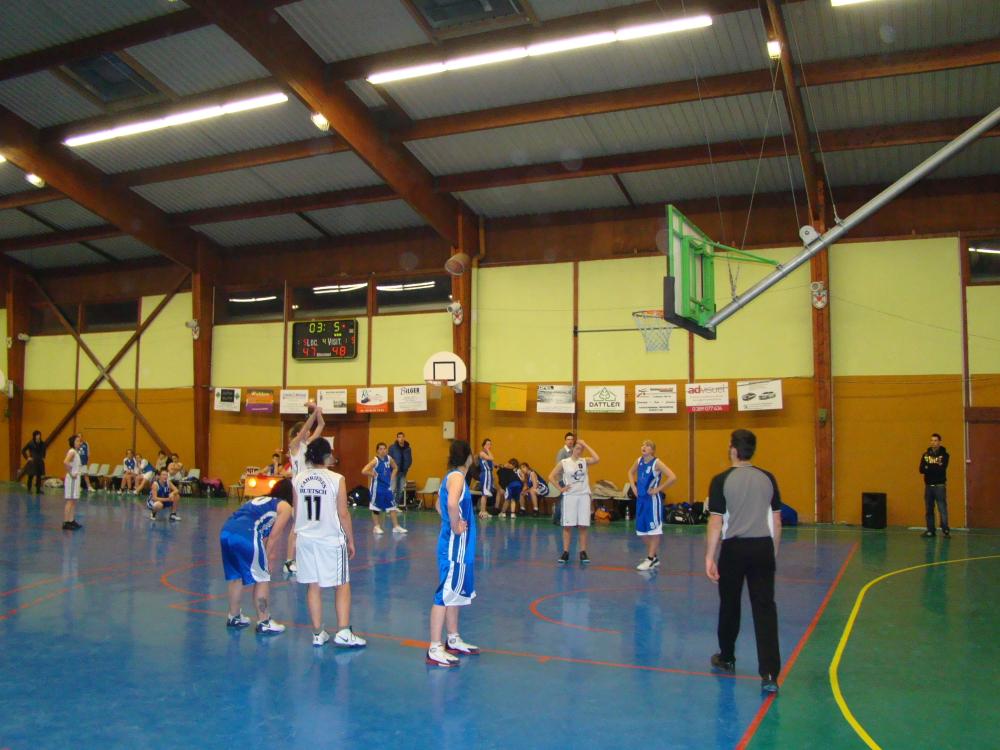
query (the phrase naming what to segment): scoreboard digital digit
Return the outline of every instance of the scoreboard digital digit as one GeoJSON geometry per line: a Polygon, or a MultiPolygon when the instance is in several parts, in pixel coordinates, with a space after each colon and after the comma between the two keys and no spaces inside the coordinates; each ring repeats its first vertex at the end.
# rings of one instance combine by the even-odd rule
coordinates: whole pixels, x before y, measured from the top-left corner
{"type": "Polygon", "coordinates": [[[357,357],[357,319],[336,319],[335,320],[305,321],[293,323],[293,345],[292,350],[293,358],[297,360],[340,359],[353,359],[357,357]]]}

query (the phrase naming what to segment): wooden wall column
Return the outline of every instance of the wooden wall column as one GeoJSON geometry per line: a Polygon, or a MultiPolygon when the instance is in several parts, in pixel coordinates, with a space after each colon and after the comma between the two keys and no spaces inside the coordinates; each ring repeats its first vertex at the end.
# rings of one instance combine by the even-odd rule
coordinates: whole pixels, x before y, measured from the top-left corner
{"type": "Polygon", "coordinates": [[[194,429],[195,465],[200,468],[203,476],[209,475],[210,468],[209,441],[211,411],[213,406],[212,375],[212,338],[215,283],[218,260],[206,243],[199,240],[196,255],[196,267],[192,277],[192,291],[193,319],[198,323],[198,336],[194,341],[194,429]]]}
{"type": "MultiPolygon", "coordinates": [[[[463,319],[460,325],[453,326],[453,351],[466,363],[470,378],[463,386],[462,392],[454,395],[455,435],[457,439],[470,440],[471,434],[471,407],[474,396],[473,392],[474,386],[471,356],[472,285],[472,266],[460,276],[452,276],[452,299],[461,303],[463,310],[463,319]]],[[[455,251],[466,253],[474,259],[479,253],[479,234],[476,217],[466,211],[459,211],[458,216],[458,228],[459,246],[455,251]]]]}
{"type": "Polygon", "coordinates": [[[7,352],[7,379],[12,382],[13,396],[7,401],[8,417],[9,462],[10,479],[16,480],[21,462],[20,450],[24,443],[22,429],[24,397],[25,353],[26,342],[18,340],[18,334],[28,332],[29,322],[28,289],[23,273],[13,268],[8,267],[4,269],[7,319],[5,346],[10,342],[7,352]]]}
{"type": "MultiPolygon", "coordinates": [[[[816,472],[815,503],[816,521],[826,523],[833,522],[834,476],[833,472],[834,452],[834,420],[832,394],[832,363],[829,274],[829,251],[814,256],[810,261],[811,279],[813,283],[821,283],[826,293],[826,304],[821,308],[812,305],[812,324],[815,416],[814,433],[816,472]]],[[[826,230],[825,221],[820,218],[812,220],[814,228],[821,233],[826,230]]]]}

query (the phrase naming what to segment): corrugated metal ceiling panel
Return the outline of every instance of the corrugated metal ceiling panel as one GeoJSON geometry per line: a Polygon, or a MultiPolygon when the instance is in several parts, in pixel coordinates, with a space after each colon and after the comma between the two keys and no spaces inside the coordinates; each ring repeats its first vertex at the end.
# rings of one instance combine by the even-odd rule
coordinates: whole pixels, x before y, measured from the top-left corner
{"type": "Polygon", "coordinates": [[[287,214],[239,221],[208,224],[194,227],[224,246],[234,246],[317,238],[323,235],[298,216],[293,214],[287,214]]]}
{"type": "Polygon", "coordinates": [[[971,68],[853,82],[816,87],[803,94],[812,129],[823,130],[984,115],[1000,103],[1000,64],[971,68]]]}
{"type": "Polygon", "coordinates": [[[130,260],[158,256],[158,252],[133,237],[127,235],[123,236],[92,241],[93,245],[121,260],[130,260]]]}
{"type": "Polygon", "coordinates": [[[130,0],[126,2],[108,2],[104,0],[22,0],[2,3],[3,21],[0,25],[0,49],[5,59],[93,35],[185,8],[184,3],[171,3],[164,0],[130,0]]]}
{"type": "Polygon", "coordinates": [[[621,177],[634,201],[639,204],[669,203],[687,199],[713,197],[717,195],[742,195],[751,193],[757,180],[756,193],[780,192],[790,190],[789,168],[797,188],[802,186],[801,171],[797,160],[793,157],[786,163],[784,158],[765,159],[760,162],[760,170],[757,176],[758,161],[735,162],[684,168],[625,174],[621,177]]]}
{"type": "Polygon", "coordinates": [[[923,0],[918,3],[896,1],[859,4],[855,6],[832,7],[828,1],[786,3],[783,7],[794,59],[801,62],[889,53],[991,38],[1000,37],[1000,4],[993,0],[923,0]]]}
{"type": "Polygon", "coordinates": [[[280,13],[303,39],[327,62],[428,43],[428,38],[398,0],[366,0],[362,2],[331,2],[327,0],[304,0],[278,9],[280,13]]]}
{"type": "Polygon", "coordinates": [[[369,108],[376,108],[385,106],[386,102],[380,95],[375,87],[363,80],[347,81],[347,85],[369,108]]]}
{"type": "Polygon", "coordinates": [[[488,217],[495,217],[556,212],[562,211],[609,207],[622,207],[628,205],[624,196],[612,177],[593,177],[587,178],[520,185],[463,192],[458,194],[476,213],[488,217]]]}
{"type": "Polygon", "coordinates": [[[107,260],[82,245],[74,243],[9,252],[7,255],[26,264],[31,267],[39,269],[58,268],[103,263],[107,260]]]}
{"type": "Polygon", "coordinates": [[[559,161],[572,162],[582,158],[706,143],[706,133],[713,143],[745,139],[751,153],[765,133],[771,135],[789,131],[781,95],[757,94],[692,103],[618,112],[503,128],[411,142],[405,145],[436,175],[475,170],[559,161]]]}
{"type": "Polygon", "coordinates": [[[24,180],[25,172],[9,162],[0,164],[0,195],[5,195],[27,191],[33,188],[24,180]]]}
{"type": "Polygon", "coordinates": [[[36,127],[44,127],[102,114],[102,110],[47,70],[36,73],[0,82],[0,105],[10,110],[36,127]]]}
{"type": "Polygon", "coordinates": [[[32,206],[28,209],[33,213],[63,229],[72,229],[95,226],[106,224],[106,220],[71,200],[59,200],[32,206]]]}
{"type": "Polygon", "coordinates": [[[40,222],[15,209],[0,210],[0,239],[48,233],[50,229],[40,222]]]}
{"type": "MultiPolygon", "coordinates": [[[[900,177],[943,146],[943,144],[925,144],[826,154],[825,161],[829,182],[835,199],[838,187],[852,185],[887,185],[900,177]]],[[[994,174],[1000,169],[1000,137],[979,140],[934,172],[929,179],[948,178],[994,174]]]]}
{"type": "Polygon", "coordinates": [[[309,120],[309,111],[294,98],[285,103],[261,109],[238,113],[211,120],[158,130],[109,141],[78,147],[75,151],[103,171],[112,173],[263,147],[316,137],[318,132],[309,120]]]}
{"type": "Polygon", "coordinates": [[[247,174],[253,170],[239,170],[167,182],[138,186],[132,189],[164,211],[176,212],[216,206],[280,198],[281,194],[265,181],[253,174],[247,174]]]}
{"type": "Polygon", "coordinates": [[[353,152],[342,152],[257,167],[250,170],[284,196],[302,195],[379,184],[383,183],[378,175],[353,152]]]}
{"type": "Polygon", "coordinates": [[[555,18],[633,5],[643,0],[531,0],[531,5],[540,21],[547,21],[555,18]]]}
{"type": "Polygon", "coordinates": [[[305,214],[333,235],[346,235],[394,229],[422,226],[426,223],[421,216],[402,200],[340,207],[310,212],[305,214]]]}
{"type": "Polygon", "coordinates": [[[129,48],[128,53],[171,89],[180,95],[188,95],[246,81],[267,77],[270,73],[236,42],[216,26],[210,26],[129,48]]]}
{"type": "Polygon", "coordinates": [[[759,12],[747,11],[718,17],[711,28],[606,45],[580,50],[450,72],[445,74],[385,84],[387,90],[416,119],[574,95],[615,90],[659,83],[765,68],[768,63],[764,47],[765,37],[759,12]]]}

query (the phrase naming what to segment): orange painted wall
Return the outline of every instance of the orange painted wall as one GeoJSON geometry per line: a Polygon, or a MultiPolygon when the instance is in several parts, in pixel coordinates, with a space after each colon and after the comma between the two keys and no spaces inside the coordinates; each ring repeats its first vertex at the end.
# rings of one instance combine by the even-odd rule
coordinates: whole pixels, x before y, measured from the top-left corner
{"type": "Polygon", "coordinates": [[[899,376],[839,377],[834,379],[834,406],[836,417],[835,460],[835,522],[860,524],[861,493],[866,491],[887,492],[888,523],[892,525],[923,526],[923,482],[918,470],[919,457],[927,447],[931,432],[939,432],[951,456],[949,472],[949,509],[951,526],[965,526],[964,427],[960,376],[899,376]]]}
{"type": "MultiPolygon", "coordinates": [[[[626,414],[596,414],[583,412],[579,399],[576,433],[594,446],[602,461],[590,471],[593,482],[607,478],[621,488],[631,463],[639,457],[641,442],[647,438],[656,441],[657,453],[678,476],[678,483],[668,491],[668,501],[704,500],[711,477],[728,466],[727,450],[730,431],[742,427],[755,431],[760,445],[756,462],[776,474],[786,502],[798,510],[803,521],[814,520],[814,473],[812,425],[812,386],[809,378],[783,380],[784,410],[775,412],[735,412],[697,415],[695,422],[695,476],[692,484],[689,469],[689,438],[688,415],[682,411],[675,415],[638,415],[634,413],[634,382],[600,382],[601,385],[626,384],[626,414]]],[[[572,415],[536,413],[533,395],[538,383],[528,384],[528,409],[526,413],[493,411],[489,410],[490,384],[477,384],[475,443],[489,436],[493,441],[498,461],[514,456],[549,474],[566,432],[574,429],[572,415]]]]}
{"type": "Polygon", "coordinates": [[[210,420],[210,446],[211,476],[222,478],[227,485],[236,482],[247,465],[263,466],[269,461],[271,454],[282,447],[281,423],[276,406],[273,414],[249,414],[245,412],[236,413],[213,411],[210,420]]]}
{"type": "MultiPolygon", "coordinates": [[[[428,411],[378,414],[372,414],[369,427],[368,456],[375,456],[375,447],[378,442],[392,443],[398,431],[403,431],[411,445],[414,462],[408,474],[408,480],[416,481],[418,488],[423,487],[428,477],[442,477],[446,469],[450,441],[443,438],[443,422],[454,420],[454,396],[449,388],[428,387],[428,411]]],[[[390,387],[390,400],[393,395],[390,387]]]]}
{"type": "Polygon", "coordinates": [[[971,401],[971,405],[977,407],[1000,407],[1000,374],[987,375],[972,375],[970,379],[972,396],[971,401]]]}

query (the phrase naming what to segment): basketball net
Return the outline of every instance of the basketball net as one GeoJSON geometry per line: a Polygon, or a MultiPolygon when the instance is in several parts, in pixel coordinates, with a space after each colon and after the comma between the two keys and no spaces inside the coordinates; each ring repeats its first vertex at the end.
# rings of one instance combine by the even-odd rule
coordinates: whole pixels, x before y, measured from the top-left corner
{"type": "Polygon", "coordinates": [[[642,310],[631,313],[636,327],[643,336],[646,352],[669,351],[670,334],[674,327],[668,324],[664,319],[662,310],[642,310]]]}

